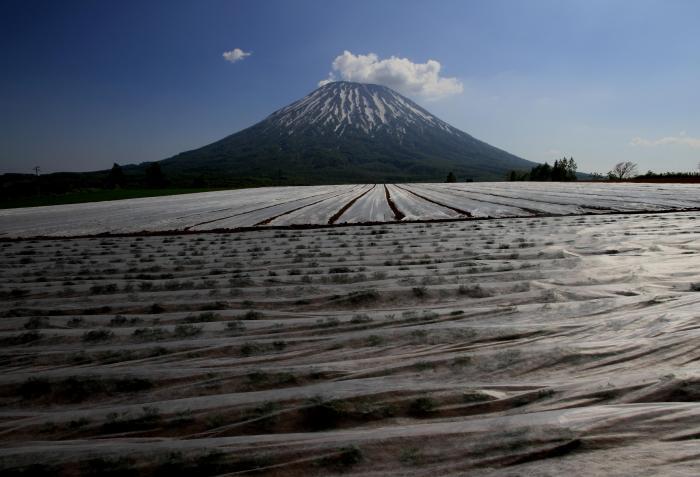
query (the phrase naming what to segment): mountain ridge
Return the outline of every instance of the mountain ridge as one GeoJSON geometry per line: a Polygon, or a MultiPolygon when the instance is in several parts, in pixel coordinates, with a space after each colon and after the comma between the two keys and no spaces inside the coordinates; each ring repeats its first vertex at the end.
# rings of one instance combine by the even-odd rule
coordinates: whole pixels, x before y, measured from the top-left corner
{"type": "Polygon", "coordinates": [[[502,180],[510,169],[530,169],[535,164],[477,139],[438,118],[414,102],[389,88],[381,85],[338,81],[321,86],[301,99],[275,111],[258,123],[205,146],[178,154],[160,162],[165,172],[209,175],[215,173],[231,176],[241,180],[286,184],[315,184],[341,182],[442,181],[450,170],[461,179],[502,180]]]}

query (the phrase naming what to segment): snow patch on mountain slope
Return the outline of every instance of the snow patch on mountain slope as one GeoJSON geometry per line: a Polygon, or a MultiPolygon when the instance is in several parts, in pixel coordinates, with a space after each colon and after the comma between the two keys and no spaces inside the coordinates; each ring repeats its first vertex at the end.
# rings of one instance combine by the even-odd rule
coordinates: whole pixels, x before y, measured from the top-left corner
{"type": "Polygon", "coordinates": [[[268,119],[272,125],[282,128],[288,136],[312,127],[322,134],[333,134],[341,137],[346,131],[354,129],[372,135],[380,131],[401,138],[410,133],[420,133],[436,128],[455,135],[461,136],[465,134],[429,113],[410,100],[384,86],[343,82],[333,82],[320,88],[298,101],[273,113],[268,119]]]}

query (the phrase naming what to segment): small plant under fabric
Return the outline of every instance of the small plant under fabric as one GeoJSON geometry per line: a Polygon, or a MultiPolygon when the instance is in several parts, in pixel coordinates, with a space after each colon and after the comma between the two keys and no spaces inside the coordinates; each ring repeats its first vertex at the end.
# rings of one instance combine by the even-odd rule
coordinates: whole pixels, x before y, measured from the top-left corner
{"type": "Polygon", "coordinates": [[[111,330],[105,329],[98,329],[94,330],[89,330],[83,334],[82,339],[85,342],[96,342],[105,341],[109,340],[113,338],[114,334],[111,330]]]}
{"type": "Polygon", "coordinates": [[[411,416],[418,417],[426,417],[435,412],[437,405],[436,401],[429,397],[420,397],[415,399],[410,403],[408,412],[411,416]]]}

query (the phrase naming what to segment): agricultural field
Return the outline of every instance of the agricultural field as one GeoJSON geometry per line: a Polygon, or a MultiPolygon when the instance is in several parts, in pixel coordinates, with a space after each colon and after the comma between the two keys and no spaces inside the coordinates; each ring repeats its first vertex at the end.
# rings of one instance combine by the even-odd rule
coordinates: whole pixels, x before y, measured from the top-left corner
{"type": "Polygon", "coordinates": [[[518,184],[363,185],[221,192],[74,206],[2,211],[0,229],[7,239],[0,243],[0,403],[0,467],[3,475],[358,475],[697,475],[700,464],[697,444],[700,431],[700,197],[696,186],[635,185],[518,184]],[[138,231],[180,230],[165,235],[40,237],[138,231]],[[355,226],[286,229],[269,226],[329,223],[355,226]],[[439,222],[410,222],[419,219],[464,219],[439,222]]]}
{"type": "Polygon", "coordinates": [[[67,205],[0,210],[0,237],[67,236],[142,232],[231,230],[245,228],[382,223],[380,222],[523,217],[554,215],[624,213],[646,211],[700,210],[700,189],[697,184],[558,183],[511,182],[506,183],[405,184],[347,185],[245,189],[67,205]]]}

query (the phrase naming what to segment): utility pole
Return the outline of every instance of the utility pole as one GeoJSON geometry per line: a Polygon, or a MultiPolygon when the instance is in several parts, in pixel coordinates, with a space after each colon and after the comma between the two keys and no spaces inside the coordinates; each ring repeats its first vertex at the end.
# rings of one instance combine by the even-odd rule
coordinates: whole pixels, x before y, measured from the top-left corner
{"type": "Polygon", "coordinates": [[[41,195],[41,187],[40,182],[38,178],[40,174],[40,166],[35,166],[33,169],[35,173],[37,178],[36,183],[37,196],[40,197],[41,195]]]}

